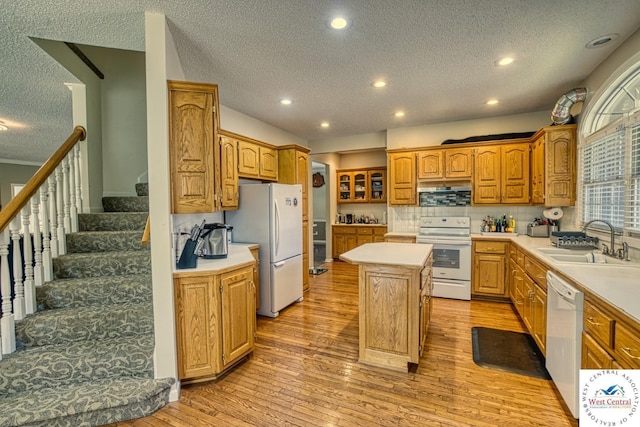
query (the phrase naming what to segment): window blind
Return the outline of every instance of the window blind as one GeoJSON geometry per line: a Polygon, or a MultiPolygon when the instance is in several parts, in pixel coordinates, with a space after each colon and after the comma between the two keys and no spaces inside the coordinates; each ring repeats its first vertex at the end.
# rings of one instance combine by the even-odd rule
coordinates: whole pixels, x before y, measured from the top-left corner
{"type": "Polygon", "coordinates": [[[629,228],[636,230],[640,230],[640,123],[635,123],[630,128],[630,141],[631,147],[629,171],[630,176],[629,179],[630,183],[628,191],[628,198],[625,206],[625,210],[627,214],[626,219],[629,228]]]}

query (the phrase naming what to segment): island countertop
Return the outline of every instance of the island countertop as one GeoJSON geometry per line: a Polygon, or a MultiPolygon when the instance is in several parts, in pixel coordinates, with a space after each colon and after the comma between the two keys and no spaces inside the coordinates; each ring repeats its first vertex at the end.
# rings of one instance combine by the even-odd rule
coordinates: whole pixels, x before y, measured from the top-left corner
{"type": "Polygon", "coordinates": [[[432,245],[428,244],[398,243],[367,243],[353,249],[340,255],[340,259],[353,264],[374,264],[396,266],[411,268],[422,268],[427,260],[432,251],[432,245]]]}

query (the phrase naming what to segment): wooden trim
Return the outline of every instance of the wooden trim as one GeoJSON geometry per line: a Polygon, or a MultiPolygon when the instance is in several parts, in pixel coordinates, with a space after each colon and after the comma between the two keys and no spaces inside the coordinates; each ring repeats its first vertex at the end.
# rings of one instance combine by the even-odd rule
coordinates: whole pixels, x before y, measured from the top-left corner
{"type": "Polygon", "coordinates": [[[24,187],[0,212],[0,232],[2,232],[39,189],[78,141],[84,141],[86,138],[86,131],[84,127],[80,126],[76,126],[71,134],[52,156],[43,164],[27,183],[24,187]]]}
{"type": "Polygon", "coordinates": [[[222,135],[241,140],[245,141],[261,146],[272,149],[278,150],[280,147],[273,145],[266,142],[255,139],[239,134],[230,131],[219,129],[219,135],[222,135]]]}

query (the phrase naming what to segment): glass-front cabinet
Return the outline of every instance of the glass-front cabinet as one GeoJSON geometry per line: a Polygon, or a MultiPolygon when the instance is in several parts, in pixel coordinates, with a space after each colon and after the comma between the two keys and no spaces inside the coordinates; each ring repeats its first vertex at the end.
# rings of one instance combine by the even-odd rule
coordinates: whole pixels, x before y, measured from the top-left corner
{"type": "Polygon", "coordinates": [[[348,170],[337,170],[338,203],[364,203],[368,202],[373,203],[382,202],[386,202],[386,168],[373,168],[369,169],[357,170],[352,169],[348,170]]]}

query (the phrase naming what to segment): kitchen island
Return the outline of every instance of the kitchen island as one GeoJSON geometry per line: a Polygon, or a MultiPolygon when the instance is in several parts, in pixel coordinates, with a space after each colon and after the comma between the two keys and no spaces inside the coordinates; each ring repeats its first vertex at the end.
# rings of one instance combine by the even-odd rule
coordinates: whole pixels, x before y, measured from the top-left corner
{"type": "Polygon", "coordinates": [[[339,257],[344,261],[359,265],[359,362],[407,372],[409,368],[409,363],[417,364],[424,348],[431,312],[432,270],[432,245],[426,244],[419,245],[403,243],[367,243],[345,253],[339,257]]]}

